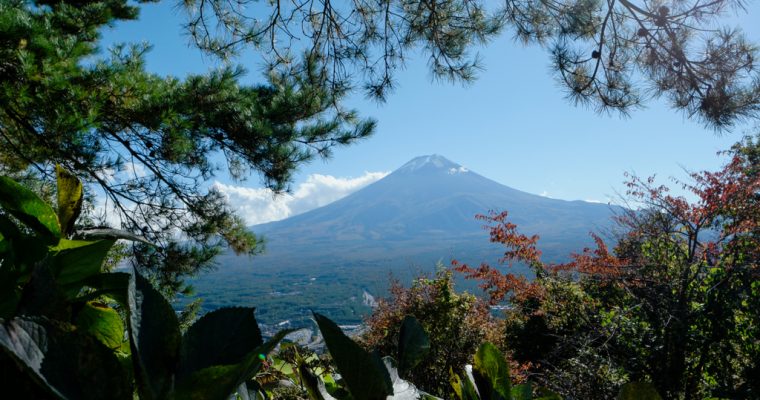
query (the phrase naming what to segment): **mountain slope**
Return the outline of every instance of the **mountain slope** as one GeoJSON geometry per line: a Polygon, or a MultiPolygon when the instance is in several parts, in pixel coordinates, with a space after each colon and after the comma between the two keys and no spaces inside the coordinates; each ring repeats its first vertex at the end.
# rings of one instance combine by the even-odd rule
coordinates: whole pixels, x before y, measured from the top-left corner
{"type": "Polygon", "coordinates": [[[518,224],[522,232],[542,235],[541,243],[549,248],[547,255],[550,259],[558,259],[563,255],[550,249],[575,249],[587,242],[588,232],[610,225],[611,208],[606,205],[577,201],[556,200],[519,191],[492,181],[438,155],[415,158],[386,177],[342,199],[323,207],[280,221],[254,226],[253,230],[266,236],[269,242],[268,256],[281,258],[283,249],[290,253],[297,247],[301,257],[308,259],[329,254],[340,260],[350,253],[348,257],[355,260],[357,256],[374,257],[372,248],[379,250],[386,257],[429,255],[438,258],[457,254],[448,254],[458,248],[465,253],[482,253],[488,242],[488,236],[474,216],[493,210],[508,210],[511,221],[518,224]],[[329,248],[321,249],[312,247],[330,243],[329,248]],[[311,255],[304,257],[303,251],[311,255]]]}

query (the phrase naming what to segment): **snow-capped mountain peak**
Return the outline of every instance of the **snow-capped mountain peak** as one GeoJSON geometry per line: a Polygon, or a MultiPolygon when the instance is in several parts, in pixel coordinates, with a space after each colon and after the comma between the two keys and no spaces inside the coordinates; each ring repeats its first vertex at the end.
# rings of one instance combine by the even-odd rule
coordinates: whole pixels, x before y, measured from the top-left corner
{"type": "Polygon", "coordinates": [[[411,160],[398,169],[396,172],[405,173],[416,172],[424,170],[436,170],[450,174],[469,172],[466,168],[458,164],[453,162],[442,156],[437,154],[430,155],[420,156],[411,160]]]}

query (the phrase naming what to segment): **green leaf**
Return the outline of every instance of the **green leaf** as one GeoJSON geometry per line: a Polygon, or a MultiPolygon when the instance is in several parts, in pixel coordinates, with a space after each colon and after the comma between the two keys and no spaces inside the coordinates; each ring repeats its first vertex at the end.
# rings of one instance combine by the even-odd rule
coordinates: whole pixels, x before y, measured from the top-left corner
{"type": "Polygon", "coordinates": [[[3,281],[4,277],[0,273],[0,318],[8,318],[14,315],[20,300],[21,296],[19,292],[15,288],[14,282],[3,281]]]}
{"type": "Polygon", "coordinates": [[[393,394],[392,384],[390,376],[378,354],[374,352],[370,354],[343,333],[335,323],[327,318],[317,313],[313,313],[315,319],[323,336],[326,346],[343,378],[349,391],[356,400],[384,399],[389,395],[393,394]]]}
{"type": "Polygon", "coordinates": [[[18,315],[37,316],[44,316],[56,320],[68,321],[71,317],[71,308],[59,286],[56,283],[48,264],[43,262],[36,264],[28,282],[23,285],[19,306],[17,311],[18,315]]]}
{"type": "Polygon", "coordinates": [[[233,307],[218,309],[208,313],[191,325],[183,337],[180,353],[180,373],[178,378],[182,379],[192,373],[211,366],[238,364],[252,351],[263,343],[260,331],[254,315],[254,308],[233,307]]]}
{"type": "Polygon", "coordinates": [[[179,348],[181,338],[176,314],[164,297],[143,277],[135,271],[127,292],[129,308],[128,327],[136,381],[141,399],[163,399],[169,397],[173,384],[173,377],[177,367],[179,348]]]}
{"type": "Polygon", "coordinates": [[[450,371],[451,376],[450,383],[455,392],[457,396],[460,400],[480,400],[472,381],[467,377],[463,380],[460,376],[452,371],[450,371]]]}
{"type": "Polygon", "coordinates": [[[51,248],[53,268],[57,283],[62,287],[67,294],[72,295],[77,294],[83,285],[85,280],[101,272],[102,267],[109,251],[115,242],[114,240],[85,241],[61,239],[58,245],[51,248]]]}
{"type": "Polygon", "coordinates": [[[92,276],[82,281],[83,285],[94,289],[94,291],[78,298],[75,300],[79,302],[84,302],[95,299],[100,296],[108,296],[122,305],[128,308],[127,293],[131,278],[130,273],[116,272],[111,273],[100,273],[92,276]]]}
{"type": "Polygon", "coordinates": [[[654,386],[650,383],[642,382],[629,382],[621,387],[621,389],[617,397],[618,400],[661,400],[661,398],[654,386]]]}
{"type": "Polygon", "coordinates": [[[18,227],[5,215],[0,214],[0,229],[2,232],[2,238],[3,248],[0,252],[0,259],[4,265],[14,268],[20,273],[30,272],[32,265],[41,260],[48,254],[48,242],[42,239],[38,236],[26,235],[22,234],[18,227]]]}
{"type": "Polygon", "coordinates": [[[277,333],[272,339],[257,347],[243,358],[242,362],[235,365],[220,365],[208,367],[194,372],[178,383],[175,398],[180,399],[202,400],[211,399],[227,399],[240,385],[253,377],[259,370],[266,355],[270,353],[285,336],[294,330],[285,330],[277,333]]]}
{"type": "Polygon", "coordinates": [[[67,236],[73,232],[74,225],[76,220],[79,216],[81,211],[83,195],[83,191],[82,184],[77,177],[64,169],[60,165],[56,165],[57,185],[57,189],[58,219],[64,235],[67,236]]]}
{"type": "Polygon", "coordinates": [[[115,355],[93,337],[76,331],[69,325],[53,322],[44,318],[30,318],[22,317],[8,321],[0,319],[0,349],[14,360],[22,369],[32,384],[46,389],[61,399],[132,399],[132,391],[126,374],[115,355]]]}
{"type": "Polygon", "coordinates": [[[222,365],[209,367],[193,372],[188,379],[181,381],[177,388],[176,398],[192,400],[221,399],[225,399],[234,392],[236,386],[238,371],[240,367],[237,365],[222,365]]]}
{"type": "Polygon", "coordinates": [[[19,273],[14,269],[12,264],[0,259],[0,318],[10,318],[15,312],[21,297],[21,292],[19,289],[19,273]]]}
{"type": "Polygon", "coordinates": [[[513,400],[529,400],[533,399],[532,390],[532,386],[529,382],[524,384],[516,385],[512,387],[511,391],[511,395],[513,400]]]}
{"type": "Polygon", "coordinates": [[[509,400],[511,397],[511,387],[509,375],[509,367],[504,357],[498,349],[491,343],[485,341],[478,349],[475,355],[473,367],[473,374],[481,399],[486,400],[509,400]]]}
{"type": "Polygon", "coordinates": [[[14,222],[4,214],[0,214],[0,235],[3,241],[9,241],[17,239],[22,236],[21,232],[14,222]]]}
{"type": "Polygon", "coordinates": [[[82,331],[92,335],[107,347],[113,350],[117,350],[121,347],[124,336],[124,327],[120,315],[112,308],[104,306],[94,302],[88,302],[78,313],[76,319],[76,326],[82,331]]]}
{"type": "Polygon", "coordinates": [[[334,399],[327,391],[323,382],[307,367],[305,363],[300,363],[298,366],[299,375],[302,383],[306,389],[310,399],[315,400],[330,400],[334,399]]]}
{"type": "Polygon", "coordinates": [[[45,239],[49,243],[53,243],[61,237],[61,230],[57,215],[50,206],[41,199],[34,193],[11,179],[4,176],[0,178],[0,205],[7,212],[15,217],[45,239]]]}
{"type": "Polygon", "coordinates": [[[399,369],[400,376],[403,376],[425,358],[430,350],[430,339],[417,319],[412,316],[406,316],[403,321],[400,329],[398,349],[399,369]]]}

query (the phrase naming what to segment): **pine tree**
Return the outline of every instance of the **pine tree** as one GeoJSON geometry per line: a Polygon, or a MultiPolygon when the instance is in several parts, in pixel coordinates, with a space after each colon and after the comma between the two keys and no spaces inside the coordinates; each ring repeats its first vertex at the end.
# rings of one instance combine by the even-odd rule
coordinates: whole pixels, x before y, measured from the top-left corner
{"type": "Polygon", "coordinates": [[[341,88],[362,86],[370,96],[383,99],[394,85],[393,72],[403,65],[407,54],[420,50],[427,56],[434,76],[451,80],[472,80],[482,64],[473,48],[497,38],[503,30],[510,30],[520,42],[542,46],[550,53],[555,76],[572,101],[589,105],[601,112],[617,111],[625,115],[655,97],[666,98],[672,107],[718,131],[730,128],[742,120],[757,119],[760,108],[760,74],[757,69],[757,49],[739,30],[722,27],[721,20],[729,11],[744,11],[744,0],[655,0],[507,0],[501,4],[478,0],[356,0],[341,2],[318,0],[287,0],[269,2],[270,7],[248,7],[252,0],[184,0],[189,32],[201,48],[220,57],[227,57],[248,46],[268,51],[274,68],[295,57],[289,43],[306,43],[310,55],[322,56],[331,87],[341,88]]]}
{"type": "Polygon", "coordinates": [[[261,250],[261,240],[249,232],[219,192],[205,184],[216,174],[224,171],[237,180],[252,174],[259,175],[266,186],[277,191],[285,190],[296,167],[316,157],[328,157],[331,147],[350,144],[371,134],[375,122],[358,118],[355,112],[336,107],[343,93],[324,87],[317,58],[308,58],[284,72],[269,74],[264,84],[249,86],[238,83],[244,70],[230,67],[180,79],[147,73],[144,60],[148,45],[122,45],[103,55],[98,48],[101,30],[116,21],[137,19],[140,5],[124,0],[10,0],[0,2],[0,164],[3,174],[33,174],[39,182],[52,181],[56,163],[69,170],[90,186],[90,194],[105,200],[105,209],[115,209],[122,228],[141,235],[158,246],[134,246],[132,257],[144,273],[150,273],[170,293],[182,288],[182,277],[209,266],[213,257],[226,247],[240,253],[255,253],[261,250]]]}

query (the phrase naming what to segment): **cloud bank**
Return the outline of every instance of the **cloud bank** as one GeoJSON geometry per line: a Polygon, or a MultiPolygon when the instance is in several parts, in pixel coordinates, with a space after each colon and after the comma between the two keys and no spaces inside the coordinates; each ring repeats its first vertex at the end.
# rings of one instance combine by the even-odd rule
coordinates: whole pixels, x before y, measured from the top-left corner
{"type": "Polygon", "coordinates": [[[326,205],[342,198],[386,176],[390,172],[365,172],[364,175],[354,178],[341,178],[328,175],[312,174],[291,193],[276,196],[271,190],[260,188],[249,188],[241,186],[228,185],[217,181],[211,186],[227,197],[229,204],[235,209],[248,225],[253,225],[280,220],[326,205]]]}

